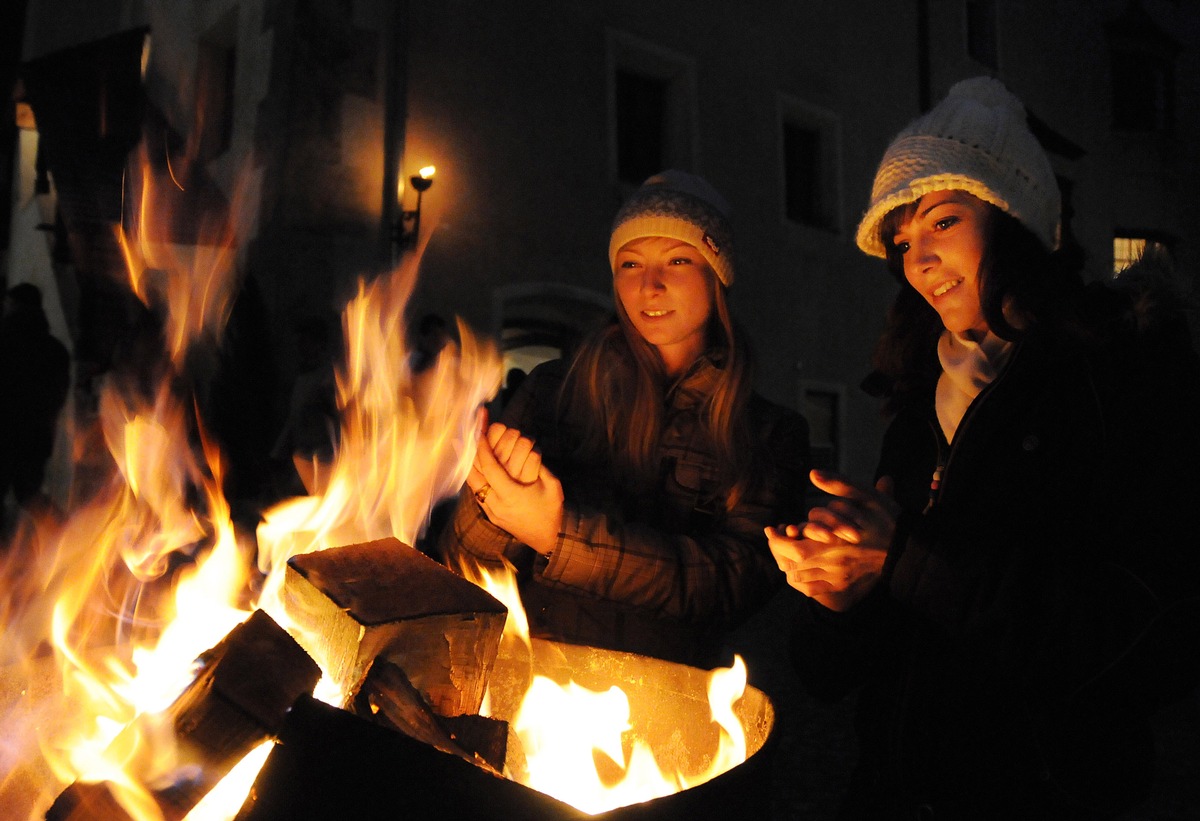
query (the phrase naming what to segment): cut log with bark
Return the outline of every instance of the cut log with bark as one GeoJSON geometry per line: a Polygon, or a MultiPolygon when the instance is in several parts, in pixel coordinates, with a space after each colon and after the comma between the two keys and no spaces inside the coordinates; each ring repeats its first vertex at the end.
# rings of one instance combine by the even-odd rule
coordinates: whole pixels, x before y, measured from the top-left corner
{"type": "MultiPolygon", "coordinates": [[[[182,819],[247,753],[279,732],[287,712],[300,695],[311,693],[320,677],[320,669],[296,641],[263,611],[257,611],[197,660],[200,669],[195,679],[175,702],[160,714],[138,716],[113,742],[114,749],[133,748],[134,734],[152,742],[138,744],[139,753],[128,769],[143,783],[171,783],[151,792],[166,821],[182,819]]],[[[75,783],[62,792],[45,816],[50,821],[121,821],[129,817],[118,804],[109,785],[75,783]]]]}
{"type": "Polygon", "coordinates": [[[394,537],[291,557],[288,564],[283,594],[284,609],[292,623],[294,635],[346,695],[346,705],[351,704],[377,657],[396,665],[435,713],[444,716],[478,714],[497,653],[508,609],[485,591],[394,537]]]}

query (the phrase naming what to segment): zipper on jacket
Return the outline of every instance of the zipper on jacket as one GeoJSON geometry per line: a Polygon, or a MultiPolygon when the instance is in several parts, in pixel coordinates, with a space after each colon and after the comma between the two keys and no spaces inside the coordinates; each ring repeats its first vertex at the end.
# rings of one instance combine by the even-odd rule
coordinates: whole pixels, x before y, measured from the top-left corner
{"type": "Polygon", "coordinates": [[[944,439],[937,427],[938,422],[934,421],[930,423],[931,430],[937,449],[936,465],[931,478],[927,503],[922,513],[928,513],[933,507],[938,496],[945,469],[946,461],[943,446],[944,439]]]}
{"type": "MultiPolygon", "coordinates": [[[[954,443],[947,443],[949,449],[943,460],[942,444],[947,440],[940,430],[940,424],[937,419],[935,406],[934,418],[931,423],[938,446],[938,463],[931,478],[930,499],[924,512],[928,512],[937,502],[945,485],[947,473],[952,462],[956,448],[954,443]]],[[[1019,342],[1000,372],[976,397],[969,406],[958,426],[955,437],[960,441],[971,420],[996,385],[1002,381],[1010,370],[1013,362],[1017,359],[1022,346],[1019,342]]]]}

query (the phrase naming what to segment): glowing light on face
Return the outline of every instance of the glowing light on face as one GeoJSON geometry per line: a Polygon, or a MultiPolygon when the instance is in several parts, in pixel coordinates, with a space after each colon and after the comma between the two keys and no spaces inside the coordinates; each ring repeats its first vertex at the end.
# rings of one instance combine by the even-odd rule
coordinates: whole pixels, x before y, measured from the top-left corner
{"type": "Polygon", "coordinates": [[[902,253],[905,277],[939,314],[946,329],[958,334],[981,337],[987,330],[979,293],[979,269],[986,249],[989,206],[974,196],[961,191],[949,190],[928,194],[917,203],[913,215],[901,223],[891,242],[902,253]]]}
{"type": "Polygon", "coordinates": [[[670,374],[675,375],[686,369],[705,349],[707,328],[714,309],[714,274],[702,255],[690,244],[664,237],[648,237],[629,242],[618,251],[615,261],[614,288],[630,321],[641,336],[658,350],[670,374]]]}

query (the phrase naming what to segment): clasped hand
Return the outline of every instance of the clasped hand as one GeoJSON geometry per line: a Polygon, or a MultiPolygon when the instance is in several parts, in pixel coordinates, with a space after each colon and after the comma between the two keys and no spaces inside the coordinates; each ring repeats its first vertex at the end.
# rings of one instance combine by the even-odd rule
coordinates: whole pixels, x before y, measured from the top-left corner
{"type": "Polygon", "coordinates": [[[863,599],[878,581],[895,531],[899,508],[892,495],[892,483],[889,477],[881,478],[874,489],[860,486],[837,474],[816,470],[810,474],[814,486],[834,497],[827,505],[810,509],[808,522],[765,528],[771,552],[793,588],[835,611],[844,611],[863,599]]]}
{"type": "Polygon", "coordinates": [[[543,464],[534,442],[515,429],[493,422],[481,433],[467,483],[490,521],[539,553],[549,554],[554,546],[561,528],[564,498],[561,483],[543,464]]]}

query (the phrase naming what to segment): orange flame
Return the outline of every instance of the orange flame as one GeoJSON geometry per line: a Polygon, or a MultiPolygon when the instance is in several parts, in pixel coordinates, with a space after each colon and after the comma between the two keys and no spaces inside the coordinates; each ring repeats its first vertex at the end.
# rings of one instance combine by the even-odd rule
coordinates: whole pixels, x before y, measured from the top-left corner
{"type": "Polygon", "coordinates": [[[448,343],[428,369],[416,374],[411,369],[403,316],[415,279],[416,259],[407,261],[391,275],[361,285],[344,312],[345,362],[338,374],[338,401],[341,423],[339,442],[321,495],[293,499],[266,511],[257,533],[260,570],[269,575],[261,605],[284,625],[286,616],[277,599],[287,559],[298,554],[392,536],[412,546],[421,534],[434,503],[456,492],[465,480],[473,456],[479,407],[497,391],[503,365],[494,345],[477,341],[466,326],[459,323],[460,344],[448,343]]]}
{"type": "Polygon", "coordinates": [[[107,444],[107,460],[90,459],[92,495],[74,501],[62,517],[27,515],[7,547],[0,581],[11,594],[2,609],[4,661],[21,664],[46,696],[25,714],[54,717],[9,733],[25,719],[17,709],[3,716],[5,734],[20,751],[6,762],[0,802],[4,817],[35,816],[70,782],[107,781],[118,804],[134,819],[162,818],[151,792],[176,777],[173,730],[152,719],[192,682],[194,660],[248,616],[249,554],[237,539],[222,492],[222,459],[178,392],[186,358],[196,340],[217,341],[235,289],[233,233],[227,229],[187,249],[153,236],[147,218],[156,212],[159,185],[145,156],[131,174],[143,180],[137,223],[117,235],[128,265],[131,289],[151,310],[165,312],[168,360],[154,369],[160,380],[147,391],[110,378],[101,388],[95,440],[107,444]],[[45,780],[23,791],[9,787],[39,771],[45,780]],[[33,809],[18,806],[32,794],[33,809]]]}
{"type": "MultiPolygon", "coordinates": [[[[106,444],[107,455],[89,478],[94,491],[59,517],[29,517],[21,521],[0,563],[0,582],[9,595],[0,605],[2,679],[29,676],[30,685],[0,717],[0,817],[37,817],[72,782],[107,781],[117,802],[136,821],[162,818],[152,793],[178,776],[184,765],[175,755],[173,731],[153,719],[194,681],[194,661],[259,606],[292,630],[278,598],[288,558],[301,553],[390,536],[414,544],[434,503],[461,488],[474,453],[478,408],[500,385],[502,365],[494,345],[477,340],[465,326],[428,369],[415,373],[410,364],[403,318],[415,283],[419,251],[389,274],[362,283],[343,312],[344,356],[337,378],[340,437],[326,478],[312,495],[283,502],[265,513],[254,539],[236,533],[222,489],[223,463],[186,391],[186,369],[199,349],[217,345],[237,289],[235,226],[230,220],[207,223],[195,243],[178,242],[158,222],[173,213],[183,175],[168,167],[158,174],[143,153],[131,177],[137,180],[135,220],[117,235],[135,295],[164,322],[166,349],[149,388],[112,379],[101,389],[97,429],[78,432],[106,444]]],[[[745,757],[745,742],[732,710],[746,684],[740,658],[731,671],[714,673],[711,697],[714,720],[725,728],[709,774],[663,774],[648,749],[627,738],[628,701],[619,689],[597,694],[534,677],[516,725],[530,762],[529,784],[591,811],[661,796],[726,769],[745,757]],[[551,746],[550,730],[565,719],[535,714],[535,706],[560,702],[565,713],[604,716],[607,723],[575,750],[551,746]],[[542,767],[566,762],[585,775],[568,796],[542,767]],[[597,754],[621,774],[618,780],[595,773],[597,754]]],[[[250,754],[188,817],[194,820],[232,818],[271,746],[267,744],[250,754]]],[[[529,632],[512,577],[480,575],[480,583],[510,607],[507,641],[529,645],[529,632]]],[[[321,684],[321,697],[337,704],[343,697],[321,684]]]]}
{"type": "MultiPolygon", "coordinates": [[[[741,656],[735,656],[733,667],[712,671],[707,692],[713,721],[719,728],[718,745],[707,768],[697,773],[664,770],[648,743],[631,735],[629,698],[616,685],[603,692],[595,692],[570,681],[564,686],[544,676],[534,674],[511,726],[525,754],[524,773],[504,773],[531,787],[591,814],[668,795],[708,781],[746,760],[747,747],[744,729],[733,708],[746,691],[747,671],[741,656]]],[[[528,624],[511,567],[497,573],[481,567],[464,569],[464,573],[510,609],[504,636],[530,646],[528,624]]]]}

